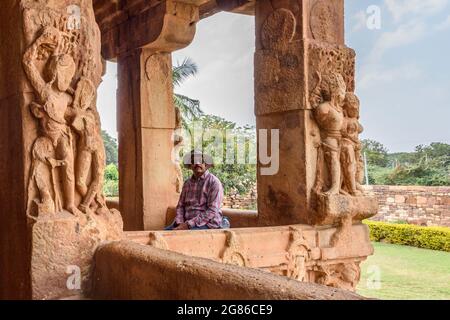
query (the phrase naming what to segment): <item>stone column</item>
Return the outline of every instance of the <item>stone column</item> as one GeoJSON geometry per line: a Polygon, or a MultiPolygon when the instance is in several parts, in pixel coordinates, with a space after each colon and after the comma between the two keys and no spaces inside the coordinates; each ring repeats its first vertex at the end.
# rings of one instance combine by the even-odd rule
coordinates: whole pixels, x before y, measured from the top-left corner
{"type": "Polygon", "coordinates": [[[80,294],[89,290],[91,261],[96,246],[103,241],[120,239],[122,235],[122,224],[120,214],[107,208],[102,190],[105,161],[105,152],[100,133],[100,122],[96,107],[96,90],[101,80],[102,64],[100,53],[100,35],[90,0],[63,0],[59,1],[33,0],[6,0],[2,5],[0,43],[0,231],[0,298],[49,299],[80,294]],[[68,278],[74,275],[73,282],[68,278]]]}
{"type": "Polygon", "coordinates": [[[262,171],[263,165],[258,167],[258,205],[260,225],[283,225],[301,223],[313,225],[330,225],[340,222],[342,218],[352,216],[358,221],[377,212],[376,201],[363,196],[359,190],[360,170],[358,135],[362,128],[358,123],[359,102],[354,94],[355,52],[344,45],[344,0],[317,0],[287,1],[261,0],[256,2],[255,103],[258,129],[279,129],[279,170],[276,174],[264,175],[262,171]],[[346,94],[353,97],[352,104],[348,109],[344,100],[346,94]],[[350,112],[357,113],[349,117],[350,112]]]}
{"type": "Polygon", "coordinates": [[[121,209],[125,214],[125,229],[130,230],[145,230],[162,228],[166,221],[167,208],[177,202],[175,166],[172,160],[173,142],[173,135],[175,127],[175,111],[173,103],[172,68],[171,53],[156,53],[150,49],[138,49],[129,55],[118,59],[119,67],[118,114],[120,173],[120,199],[121,209]]]}
{"type": "Polygon", "coordinates": [[[24,77],[21,63],[24,44],[21,38],[22,32],[20,1],[9,1],[2,2],[2,9],[0,13],[0,146],[0,281],[0,299],[26,299],[31,297],[31,280],[29,272],[30,266],[30,239],[27,228],[26,205],[27,201],[26,190],[27,173],[26,168],[27,160],[26,149],[23,144],[25,124],[23,118],[26,113],[25,101],[27,96],[23,88],[24,77]]]}
{"type": "Polygon", "coordinates": [[[124,220],[124,229],[129,230],[150,230],[161,229],[165,226],[167,209],[176,204],[179,196],[177,192],[177,174],[176,165],[173,160],[174,132],[176,125],[176,118],[173,100],[172,67],[171,52],[186,46],[191,42],[195,33],[195,23],[198,19],[198,8],[193,4],[187,4],[174,1],[164,1],[151,11],[152,26],[160,26],[150,30],[133,23],[133,18],[118,28],[127,35],[120,39],[120,48],[128,48],[117,52],[118,68],[118,114],[119,150],[120,194],[120,207],[124,220]],[[127,27],[128,22],[133,28],[127,27]]]}

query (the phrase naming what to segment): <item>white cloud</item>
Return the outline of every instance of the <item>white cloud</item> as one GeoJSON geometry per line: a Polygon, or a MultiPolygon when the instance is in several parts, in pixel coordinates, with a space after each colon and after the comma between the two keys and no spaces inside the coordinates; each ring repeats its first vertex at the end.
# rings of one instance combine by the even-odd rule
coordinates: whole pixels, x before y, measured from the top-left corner
{"type": "Polygon", "coordinates": [[[415,64],[406,64],[399,66],[395,68],[386,68],[379,64],[371,64],[364,66],[358,74],[358,80],[357,78],[358,87],[362,89],[368,89],[372,87],[378,86],[376,85],[393,83],[399,81],[407,81],[414,80],[420,78],[422,74],[422,70],[415,64]]]}
{"type": "Polygon", "coordinates": [[[358,11],[352,18],[355,22],[352,29],[352,32],[356,32],[366,27],[367,20],[366,13],[362,10],[360,11],[358,11]]]}
{"type": "Polygon", "coordinates": [[[393,17],[395,22],[399,22],[405,16],[409,14],[422,15],[432,15],[440,12],[449,4],[449,0],[384,0],[385,3],[388,9],[391,13],[393,17]]]}
{"type": "Polygon", "coordinates": [[[369,56],[369,60],[373,61],[377,61],[381,59],[384,53],[390,49],[407,45],[411,44],[421,39],[425,35],[426,31],[426,25],[422,22],[412,21],[405,24],[400,25],[396,30],[388,32],[384,32],[378,39],[375,44],[369,56]]]}
{"type": "Polygon", "coordinates": [[[450,14],[445,20],[435,26],[435,30],[438,31],[442,31],[450,29],[450,14]]]}

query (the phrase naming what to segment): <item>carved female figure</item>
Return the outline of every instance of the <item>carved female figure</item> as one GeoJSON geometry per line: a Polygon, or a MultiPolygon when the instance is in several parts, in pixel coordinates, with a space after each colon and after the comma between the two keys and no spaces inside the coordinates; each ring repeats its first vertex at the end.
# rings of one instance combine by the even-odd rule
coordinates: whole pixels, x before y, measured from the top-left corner
{"type": "MultiPolygon", "coordinates": [[[[62,162],[58,163],[62,172],[63,190],[65,201],[63,208],[75,215],[81,214],[74,204],[75,190],[75,186],[73,166],[73,154],[71,133],[66,123],[65,117],[68,107],[72,102],[72,97],[68,90],[75,74],[76,68],[75,62],[71,56],[67,54],[59,54],[58,49],[61,44],[61,35],[60,31],[52,27],[45,27],[41,36],[27,49],[23,59],[23,66],[30,82],[37,94],[37,103],[31,103],[31,110],[34,116],[39,119],[40,126],[40,130],[44,137],[48,138],[54,148],[56,157],[62,162]],[[50,80],[46,82],[36,66],[36,62],[43,49],[53,53],[48,63],[47,71],[50,80]]],[[[39,145],[35,143],[33,154],[37,157],[39,145]]],[[[38,188],[41,194],[43,190],[38,183],[38,188]]],[[[49,166],[54,167],[54,165],[48,161],[49,166]]]]}
{"type": "Polygon", "coordinates": [[[318,84],[313,93],[313,99],[319,98],[319,103],[313,106],[314,117],[320,129],[321,135],[321,147],[323,151],[324,159],[328,168],[330,180],[330,185],[325,194],[330,195],[339,194],[341,183],[340,148],[341,133],[344,123],[344,114],[342,108],[342,104],[345,98],[346,90],[346,86],[343,78],[340,74],[332,72],[322,77],[318,72],[318,84]]]}
{"type": "Polygon", "coordinates": [[[347,93],[344,104],[345,121],[342,132],[341,159],[343,174],[343,190],[352,195],[360,195],[363,191],[358,179],[358,167],[360,156],[361,144],[359,140],[359,134],[364,130],[359,122],[359,109],[360,103],[358,97],[352,93],[347,93]]]}

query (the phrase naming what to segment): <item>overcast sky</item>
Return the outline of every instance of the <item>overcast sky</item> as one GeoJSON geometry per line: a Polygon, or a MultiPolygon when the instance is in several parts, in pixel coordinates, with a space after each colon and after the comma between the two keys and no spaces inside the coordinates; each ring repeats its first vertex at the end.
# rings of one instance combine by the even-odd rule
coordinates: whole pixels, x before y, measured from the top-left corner
{"type": "MultiPolygon", "coordinates": [[[[357,51],[357,93],[361,100],[361,121],[366,130],[361,137],[381,141],[391,152],[412,151],[415,145],[436,142],[450,142],[450,0],[346,0],[346,43],[357,51]],[[381,10],[381,29],[367,29],[367,8],[376,4],[381,10]]],[[[201,107],[205,112],[221,116],[242,125],[255,123],[253,97],[254,17],[221,12],[198,23],[196,37],[190,46],[173,54],[174,65],[188,56],[199,65],[199,74],[186,82],[175,91],[201,101],[201,107]]],[[[102,127],[116,137],[116,104],[117,69],[115,64],[109,63],[107,73],[99,90],[98,105],[102,120],[102,127]]]]}

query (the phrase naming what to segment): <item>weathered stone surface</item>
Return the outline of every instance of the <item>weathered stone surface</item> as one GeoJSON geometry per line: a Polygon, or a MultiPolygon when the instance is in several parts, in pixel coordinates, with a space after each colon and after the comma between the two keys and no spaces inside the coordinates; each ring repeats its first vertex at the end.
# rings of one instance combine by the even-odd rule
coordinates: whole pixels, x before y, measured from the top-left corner
{"type": "Polygon", "coordinates": [[[357,221],[376,213],[374,199],[365,199],[361,185],[362,174],[361,145],[358,135],[363,131],[359,119],[359,100],[355,95],[355,52],[344,45],[343,12],[343,1],[303,1],[300,7],[292,2],[277,2],[276,6],[269,0],[256,2],[256,27],[257,41],[255,57],[255,113],[257,117],[257,129],[279,129],[279,170],[274,174],[266,176],[258,170],[258,199],[259,223],[265,225],[303,223],[329,225],[338,222],[340,216],[351,215],[357,221]]]}
{"type": "MultiPolygon", "coordinates": [[[[12,23],[0,22],[9,35],[1,34],[0,71],[12,72],[10,81],[0,80],[0,130],[10,141],[0,140],[0,151],[6,155],[15,154],[18,160],[0,155],[0,173],[7,178],[0,186],[10,190],[2,197],[1,235],[2,297],[36,298],[43,299],[75,294],[65,287],[67,266],[80,266],[83,292],[88,292],[92,253],[102,242],[120,239],[122,226],[119,213],[107,207],[102,191],[105,156],[96,104],[96,92],[104,67],[100,52],[101,46],[105,58],[119,60],[119,81],[120,205],[125,217],[125,229],[159,229],[165,225],[167,208],[174,205],[180,188],[180,177],[171,153],[176,141],[177,116],[173,109],[170,52],[190,44],[205,1],[184,0],[95,2],[101,32],[95,23],[93,1],[85,0],[8,0],[1,15],[16,18],[12,23]],[[7,260],[18,243],[21,256],[11,262],[7,260]],[[17,267],[20,279],[11,280],[17,267]]],[[[343,1],[306,0],[301,2],[260,0],[255,3],[256,35],[255,70],[255,108],[258,129],[279,130],[279,167],[270,174],[263,164],[258,166],[258,226],[291,225],[286,227],[184,233],[151,232],[148,238],[148,245],[247,267],[259,268],[297,280],[289,292],[277,289],[291,287],[291,282],[264,274],[256,283],[251,280],[256,271],[236,269],[236,277],[229,267],[188,257],[181,273],[176,253],[163,252],[161,257],[151,248],[123,243],[107,247],[105,260],[100,259],[100,295],[107,297],[179,297],[184,291],[187,297],[226,297],[233,293],[238,297],[313,298],[304,294],[302,280],[353,290],[360,277],[359,263],[372,252],[366,228],[357,222],[372,212],[373,201],[362,196],[361,189],[359,101],[354,94],[354,52],[344,46],[343,1]],[[193,292],[182,290],[193,283],[192,275],[199,277],[193,292]],[[125,278],[122,273],[131,266],[137,277],[125,278]],[[295,223],[307,223],[321,227],[299,226],[295,223]],[[222,278],[220,291],[213,287],[222,278]],[[122,264],[117,268],[112,262],[114,258],[122,264]]],[[[231,5],[217,4],[220,9],[231,10],[248,7],[239,1],[231,5]]],[[[437,202],[418,198],[415,203],[433,205],[437,202]]]]}
{"type": "Polygon", "coordinates": [[[317,224],[326,225],[334,224],[344,217],[349,215],[356,221],[361,221],[377,214],[378,210],[378,202],[376,198],[364,196],[358,196],[352,197],[341,195],[325,196],[321,194],[317,196],[317,216],[314,220],[317,224]]]}
{"type": "MultiPolygon", "coordinates": [[[[56,266],[75,254],[71,249],[65,254],[62,242],[75,240],[72,233],[62,231],[68,226],[51,221],[59,220],[61,215],[72,215],[68,218],[81,223],[89,216],[98,223],[94,228],[101,238],[120,237],[120,213],[114,212],[115,222],[103,221],[104,217],[114,214],[107,208],[102,191],[105,160],[103,143],[100,134],[100,123],[96,107],[96,90],[101,80],[103,65],[100,53],[100,32],[96,24],[91,0],[58,1],[8,0],[2,3],[0,43],[0,131],[3,135],[0,141],[0,190],[0,259],[1,275],[0,298],[16,298],[49,297],[60,289],[49,289],[61,273],[53,274],[46,269],[51,259],[56,266]],[[47,229],[39,222],[48,221],[47,229]]],[[[93,252],[97,243],[96,236],[88,235],[92,240],[77,241],[79,251],[93,252]]],[[[80,255],[81,263],[87,261],[80,255]]]]}
{"type": "Polygon", "coordinates": [[[119,212],[114,209],[104,215],[98,215],[90,212],[82,220],[66,212],[62,212],[51,218],[41,218],[32,226],[32,249],[31,267],[33,294],[33,299],[56,299],[78,294],[88,294],[91,288],[91,278],[93,257],[98,245],[109,241],[120,240],[122,236],[122,220],[119,212]]]}
{"type": "MultiPolygon", "coordinates": [[[[124,220],[125,230],[159,229],[164,227],[166,212],[168,207],[176,205],[180,189],[179,172],[173,159],[176,122],[176,115],[173,100],[171,46],[167,45],[162,53],[150,43],[145,49],[136,48],[130,52],[119,56],[118,92],[119,169],[121,176],[120,182],[121,210],[124,220]]],[[[173,32],[183,32],[174,26],[161,32],[168,32],[167,41],[178,39],[170,36],[173,32]]],[[[192,42],[193,33],[190,37],[177,44],[185,46],[192,42]]],[[[186,24],[185,28],[191,28],[190,24],[186,24]]]]}
{"type": "Polygon", "coordinates": [[[258,270],[220,263],[206,259],[197,258],[134,243],[124,241],[103,246],[96,253],[95,261],[94,286],[93,297],[101,299],[181,299],[185,300],[194,299],[223,300],[280,299],[311,300],[316,299],[338,300],[363,299],[363,297],[348,291],[326,287],[310,283],[304,283],[258,270]],[[133,277],[123,277],[123,270],[133,270],[133,277]]]}
{"type": "MultiPolygon", "coordinates": [[[[345,220],[337,227],[313,227],[306,225],[297,225],[278,227],[234,229],[226,230],[188,231],[177,231],[127,232],[127,238],[135,242],[188,255],[211,259],[220,262],[265,270],[272,273],[293,278],[300,281],[313,282],[319,282],[323,272],[322,267],[331,268],[339,264],[352,265],[351,270],[357,269],[359,273],[359,263],[373,253],[373,248],[368,238],[368,227],[361,224],[352,225],[351,219],[348,224],[345,220]],[[354,263],[358,263],[355,268],[354,263]]],[[[353,290],[360,277],[353,279],[342,286],[349,290],[353,290]]],[[[347,272],[346,268],[339,267],[343,273],[347,272]]],[[[338,276],[336,270],[332,272],[338,276]]]]}
{"type": "Polygon", "coordinates": [[[368,186],[364,188],[368,194],[376,198],[379,204],[378,213],[372,220],[392,222],[403,221],[413,224],[431,226],[445,226],[450,227],[450,187],[444,187],[406,186],[368,186]],[[390,201],[391,197],[394,201],[390,201]]]}

